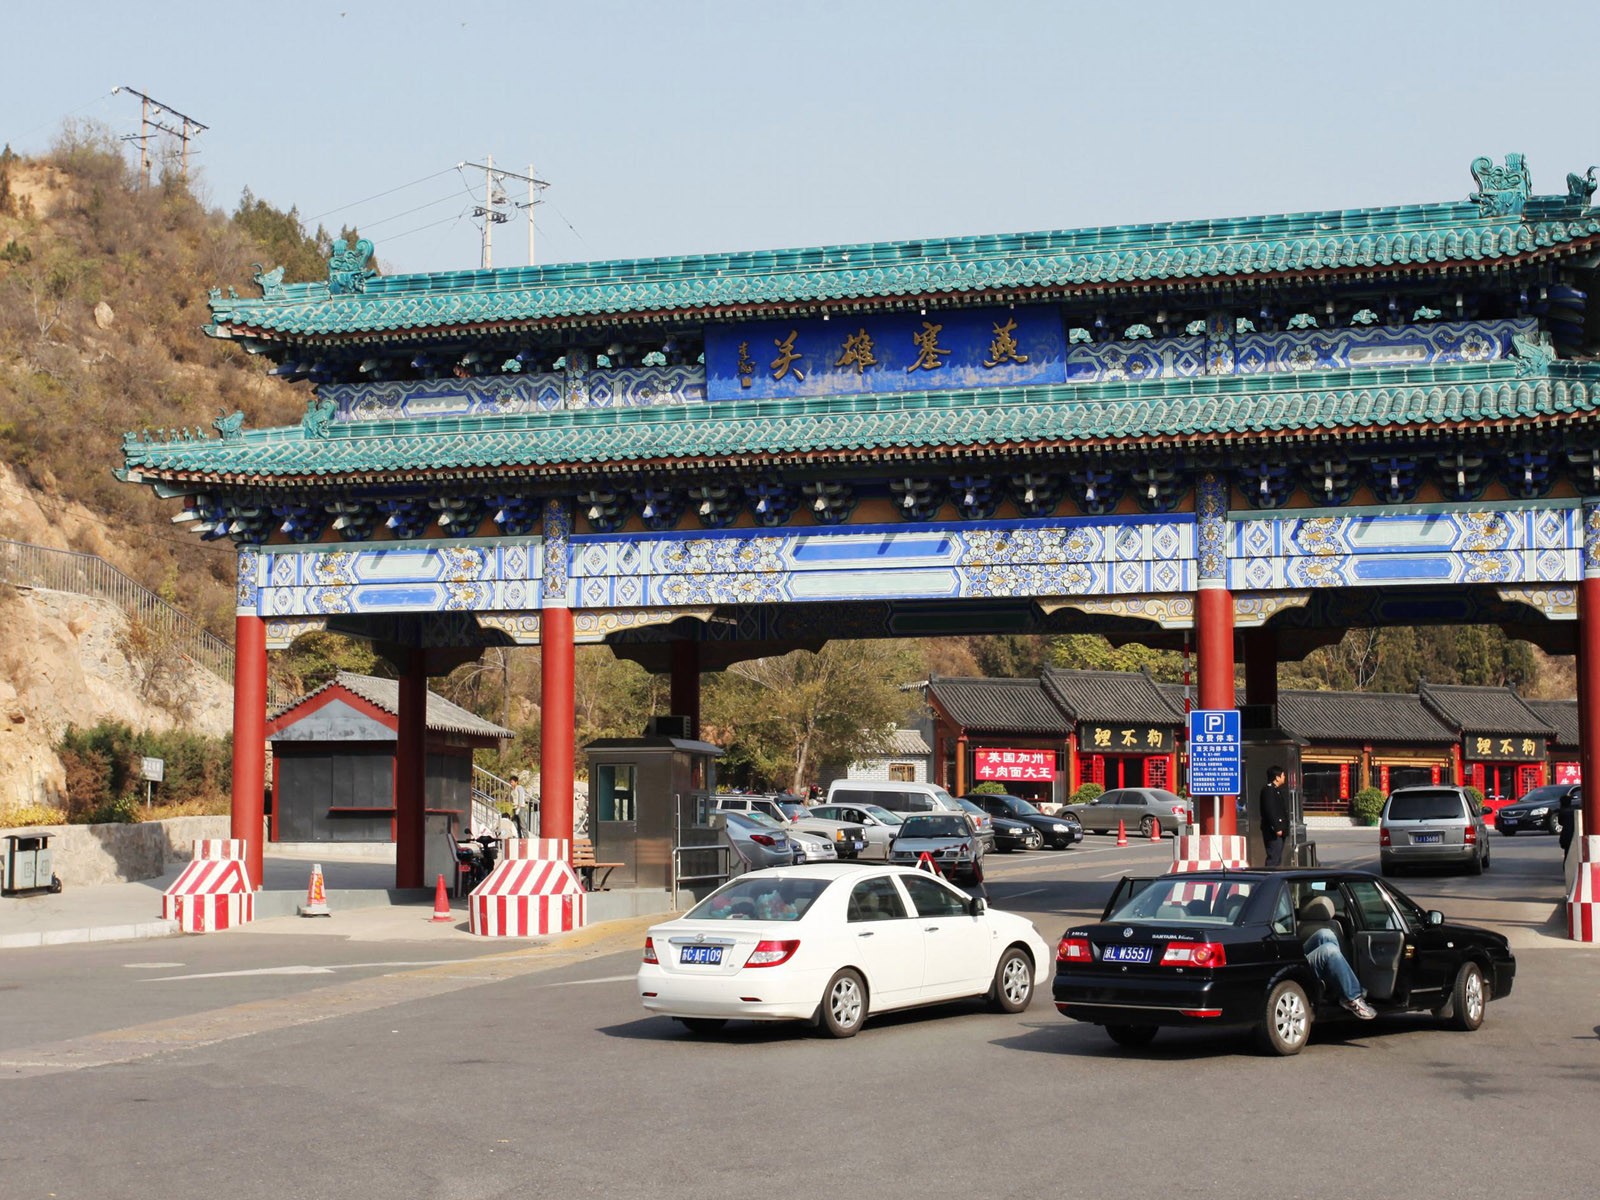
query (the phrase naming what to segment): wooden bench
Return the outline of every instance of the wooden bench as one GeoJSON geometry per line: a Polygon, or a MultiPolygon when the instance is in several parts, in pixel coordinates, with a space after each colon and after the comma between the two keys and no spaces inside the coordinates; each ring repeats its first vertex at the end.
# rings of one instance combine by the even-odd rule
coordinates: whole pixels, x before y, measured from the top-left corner
{"type": "Polygon", "coordinates": [[[585,886],[588,890],[606,890],[605,885],[611,871],[627,864],[620,862],[605,862],[597,861],[592,840],[586,837],[575,837],[572,844],[571,866],[582,875],[585,886]],[[594,872],[603,871],[598,884],[595,883],[594,872]]]}

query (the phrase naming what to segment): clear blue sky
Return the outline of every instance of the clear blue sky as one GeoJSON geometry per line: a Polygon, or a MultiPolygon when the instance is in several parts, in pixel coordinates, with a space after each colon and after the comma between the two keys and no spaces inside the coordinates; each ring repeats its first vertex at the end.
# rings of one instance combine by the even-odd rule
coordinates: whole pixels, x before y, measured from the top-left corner
{"type": "MultiPolygon", "coordinates": [[[[552,182],[537,213],[540,262],[969,234],[1432,201],[1465,197],[1472,157],[1524,151],[1538,192],[1564,192],[1565,173],[1600,161],[1594,82],[1600,3],[1480,0],[1078,4],[1062,0],[527,0],[277,0],[269,6],[88,0],[5,5],[6,65],[0,76],[0,137],[24,154],[46,150],[67,117],[102,121],[119,135],[138,129],[139,103],[114,85],[140,89],[209,125],[195,144],[205,197],[231,210],[244,188],[302,216],[360,225],[389,272],[477,267],[480,237],[469,211],[483,180],[454,166],[484,159],[552,182]]],[[[495,231],[495,265],[525,263],[528,237],[520,217],[495,231]]]]}

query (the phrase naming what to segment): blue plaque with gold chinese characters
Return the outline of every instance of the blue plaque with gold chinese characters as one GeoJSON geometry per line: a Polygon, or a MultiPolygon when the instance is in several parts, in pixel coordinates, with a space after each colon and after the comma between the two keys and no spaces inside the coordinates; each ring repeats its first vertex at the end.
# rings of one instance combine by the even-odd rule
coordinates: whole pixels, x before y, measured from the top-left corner
{"type": "Polygon", "coordinates": [[[714,401],[997,387],[1065,382],[1065,336],[1058,311],[1054,307],[1033,306],[919,313],[909,312],[787,321],[766,321],[710,326],[706,332],[707,398],[714,401]]]}

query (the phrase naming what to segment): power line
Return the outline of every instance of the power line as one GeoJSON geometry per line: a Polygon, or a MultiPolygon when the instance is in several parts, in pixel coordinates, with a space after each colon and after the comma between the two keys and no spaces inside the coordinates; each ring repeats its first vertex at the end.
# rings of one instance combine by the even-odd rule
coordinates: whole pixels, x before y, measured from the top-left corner
{"type": "Polygon", "coordinates": [[[304,219],[308,222],[314,222],[333,214],[402,191],[446,174],[453,170],[459,171],[459,165],[448,167],[405,184],[400,185],[360,200],[341,205],[304,219]]]}
{"type": "Polygon", "coordinates": [[[426,209],[458,199],[452,194],[377,220],[360,222],[359,227],[362,232],[426,209]]]}
{"type": "Polygon", "coordinates": [[[124,91],[141,99],[141,131],[137,136],[129,135],[123,139],[137,141],[140,147],[140,166],[143,185],[149,188],[151,180],[151,161],[149,151],[150,130],[154,129],[178,137],[181,143],[181,176],[187,181],[191,138],[207,130],[209,126],[142,92],[126,86],[112,88],[112,95],[124,91]],[[168,115],[182,120],[182,129],[176,129],[157,120],[161,115],[168,115]]]}
{"type": "Polygon", "coordinates": [[[391,244],[395,241],[415,233],[421,232],[448,223],[457,223],[466,218],[466,212],[462,211],[452,217],[448,217],[411,229],[399,234],[389,235],[385,238],[386,244],[391,244]]]}

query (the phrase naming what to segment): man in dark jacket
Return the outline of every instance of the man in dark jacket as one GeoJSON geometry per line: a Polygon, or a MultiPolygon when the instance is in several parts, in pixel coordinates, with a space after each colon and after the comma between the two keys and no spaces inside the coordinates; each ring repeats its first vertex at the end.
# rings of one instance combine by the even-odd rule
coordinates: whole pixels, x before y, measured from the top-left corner
{"type": "Polygon", "coordinates": [[[1559,830],[1559,844],[1565,861],[1575,834],[1577,811],[1582,802],[1580,789],[1574,787],[1561,799],[1558,812],[1559,830]]]}
{"type": "Polygon", "coordinates": [[[1280,866],[1285,840],[1288,832],[1289,800],[1284,784],[1287,775],[1282,767],[1274,767],[1269,770],[1267,784],[1261,789],[1260,798],[1261,829],[1265,848],[1265,866],[1270,867],[1280,866]]]}

